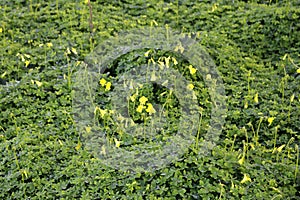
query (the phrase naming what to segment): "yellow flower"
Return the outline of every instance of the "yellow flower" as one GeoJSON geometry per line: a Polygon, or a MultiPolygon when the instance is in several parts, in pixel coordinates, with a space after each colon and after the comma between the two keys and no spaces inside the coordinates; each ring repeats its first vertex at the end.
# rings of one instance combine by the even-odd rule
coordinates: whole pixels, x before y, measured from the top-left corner
{"type": "Polygon", "coordinates": [[[3,77],[8,73],[5,71],[1,76],[1,78],[5,78],[3,77]]]}
{"type": "Polygon", "coordinates": [[[106,115],[104,114],[107,114],[107,110],[106,109],[104,110],[100,108],[97,106],[96,107],[94,111],[95,116],[98,110],[100,113],[101,118],[102,118],[106,115]]]}
{"type": "Polygon", "coordinates": [[[23,54],[26,58],[30,58],[31,56],[27,54],[23,54]]]}
{"type": "Polygon", "coordinates": [[[147,57],[148,57],[150,52],[151,52],[151,50],[147,50],[149,51],[145,52],[144,56],[147,57]]]}
{"type": "Polygon", "coordinates": [[[212,12],[213,12],[218,8],[218,4],[213,4],[212,8],[212,12]]]}
{"type": "Polygon", "coordinates": [[[148,106],[146,110],[146,113],[147,111],[150,115],[155,113],[156,112],[151,103],[147,103],[147,107],[148,106]]]}
{"type": "Polygon", "coordinates": [[[155,62],[153,58],[149,59],[148,60],[148,64],[153,63],[151,64],[155,64],[155,62]]]}
{"type": "Polygon", "coordinates": [[[244,165],[243,164],[245,160],[245,157],[243,155],[241,159],[240,158],[238,162],[240,165],[244,165]]]}
{"type": "Polygon", "coordinates": [[[27,68],[30,63],[30,61],[28,60],[25,61],[25,65],[27,68]]]}
{"type": "Polygon", "coordinates": [[[145,107],[146,106],[141,105],[140,104],[136,110],[137,112],[141,113],[145,107]]]}
{"type": "Polygon", "coordinates": [[[144,96],[142,96],[139,100],[139,101],[141,105],[145,105],[145,104],[148,100],[149,99],[144,96]]]}
{"type": "Polygon", "coordinates": [[[137,94],[132,94],[134,95],[130,96],[130,99],[133,103],[136,99],[137,94]]]}
{"type": "Polygon", "coordinates": [[[71,54],[71,52],[69,48],[67,48],[66,52],[67,56],[69,54],[71,54]]]}
{"type": "Polygon", "coordinates": [[[170,56],[168,57],[164,57],[165,63],[166,68],[170,68],[169,67],[170,56]]]}
{"type": "Polygon", "coordinates": [[[80,142],[79,141],[75,148],[77,151],[78,151],[81,147],[82,146],[80,142]]]}
{"type": "Polygon", "coordinates": [[[163,61],[158,61],[158,64],[161,70],[163,69],[165,64],[164,63],[163,61]]]}
{"type": "Polygon", "coordinates": [[[154,25],[158,26],[158,23],[154,20],[151,21],[151,27],[154,23],[154,25]]]}
{"type": "Polygon", "coordinates": [[[75,48],[71,48],[71,51],[75,54],[77,55],[77,50],[75,48]]]}
{"type": "Polygon", "coordinates": [[[3,31],[2,27],[1,29],[0,27],[0,33],[4,32],[3,31]]]}
{"type": "Polygon", "coordinates": [[[23,55],[18,53],[17,54],[16,56],[21,57],[22,62],[25,62],[25,59],[23,55]]]}
{"type": "Polygon", "coordinates": [[[258,101],[258,93],[256,93],[254,98],[254,102],[257,103],[258,103],[259,99],[258,101]]]}
{"type": "Polygon", "coordinates": [[[195,68],[191,65],[188,66],[188,67],[190,71],[191,76],[192,75],[196,73],[197,69],[195,68]]]}
{"type": "Polygon", "coordinates": [[[249,181],[251,182],[251,180],[250,176],[249,176],[246,174],[244,174],[244,177],[242,181],[241,182],[241,183],[245,183],[249,181]]]}
{"type": "Polygon", "coordinates": [[[193,90],[194,86],[193,84],[188,84],[187,87],[188,90],[193,90]]]}
{"type": "Polygon", "coordinates": [[[85,127],[87,133],[90,133],[91,131],[91,127],[87,126],[89,127],[85,127]]]}
{"type": "Polygon", "coordinates": [[[300,74],[300,68],[298,69],[297,70],[296,72],[300,74]]]}
{"type": "Polygon", "coordinates": [[[77,61],[75,66],[77,67],[77,66],[81,64],[81,61],[77,61]]]}
{"type": "Polygon", "coordinates": [[[35,81],[35,83],[36,83],[38,87],[42,86],[43,83],[38,81],[35,81]]]}
{"type": "Polygon", "coordinates": [[[290,99],[290,102],[293,102],[295,96],[294,93],[293,93],[290,99]]]}
{"type": "Polygon", "coordinates": [[[107,81],[103,78],[102,78],[99,83],[100,83],[102,87],[104,87],[107,81]]]}
{"type": "Polygon", "coordinates": [[[105,86],[105,91],[109,91],[111,88],[111,82],[107,82],[105,86]]]}
{"type": "Polygon", "coordinates": [[[281,145],[281,146],[277,148],[277,151],[280,153],[285,146],[285,144],[281,145]]]}
{"type": "Polygon", "coordinates": [[[115,145],[117,148],[120,147],[121,141],[119,141],[115,138],[114,137],[115,145]]]}
{"type": "Polygon", "coordinates": [[[102,119],[105,115],[106,113],[107,115],[107,110],[99,109],[101,117],[102,119]]]}
{"type": "Polygon", "coordinates": [[[53,44],[50,42],[51,43],[46,43],[47,47],[51,48],[52,46],[53,48],[53,44]]]}
{"type": "Polygon", "coordinates": [[[185,50],[183,46],[180,44],[179,44],[175,47],[174,51],[177,52],[183,53],[184,49],[185,50]]]}
{"type": "Polygon", "coordinates": [[[175,57],[172,57],[172,60],[174,64],[175,65],[179,64],[178,63],[175,57]]]}
{"type": "Polygon", "coordinates": [[[274,117],[269,117],[267,120],[269,124],[268,126],[270,126],[274,120],[276,118],[274,117]]]}

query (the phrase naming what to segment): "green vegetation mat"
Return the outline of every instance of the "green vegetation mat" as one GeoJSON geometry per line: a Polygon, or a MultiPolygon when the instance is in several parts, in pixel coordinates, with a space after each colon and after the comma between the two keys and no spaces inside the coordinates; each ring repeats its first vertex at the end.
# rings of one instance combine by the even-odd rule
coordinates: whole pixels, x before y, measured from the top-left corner
{"type": "MultiPolygon", "coordinates": [[[[299,168],[300,130],[300,2],[296,0],[220,0],[210,1],[174,0],[104,0],[94,1],[76,0],[72,1],[58,0],[1,0],[0,5],[0,192],[0,199],[230,199],[300,199],[300,172],[299,168]],[[130,51],[107,63],[105,73],[96,80],[96,95],[92,97],[94,109],[93,123],[97,125],[113,149],[121,149],[134,152],[145,147],[160,149],[159,144],[169,144],[183,124],[184,113],[180,108],[181,99],[166,86],[172,79],[160,84],[147,84],[132,86],[126,106],[132,123],[144,128],[135,136],[122,131],[120,123],[112,117],[115,112],[111,92],[124,92],[115,86],[125,72],[142,65],[147,72],[149,63],[156,63],[159,68],[169,68],[178,71],[186,82],[187,86],[184,91],[192,93],[194,105],[200,108],[197,132],[192,137],[192,141],[176,159],[169,155],[170,162],[154,170],[129,170],[121,157],[117,167],[106,164],[105,155],[109,155],[109,148],[85,142],[91,139],[98,140],[94,137],[91,123],[78,127],[79,119],[87,117],[73,107],[79,98],[77,90],[86,85],[74,78],[84,69],[89,69],[92,62],[85,58],[102,49],[98,46],[112,37],[119,38],[120,32],[139,29],[152,30],[160,26],[167,34],[170,29],[199,43],[211,57],[221,78],[225,93],[224,99],[227,111],[218,137],[210,137],[214,145],[203,154],[207,139],[206,134],[211,127],[210,121],[215,107],[211,89],[207,87],[206,79],[216,78],[209,74],[205,76],[186,58],[176,52],[147,48],[130,51]],[[147,135],[147,131],[163,123],[154,135],[147,135]],[[165,121],[152,123],[155,116],[165,121]]],[[[151,80],[157,79],[151,73],[151,80]]],[[[134,165],[136,160],[128,160],[134,165]]]]}

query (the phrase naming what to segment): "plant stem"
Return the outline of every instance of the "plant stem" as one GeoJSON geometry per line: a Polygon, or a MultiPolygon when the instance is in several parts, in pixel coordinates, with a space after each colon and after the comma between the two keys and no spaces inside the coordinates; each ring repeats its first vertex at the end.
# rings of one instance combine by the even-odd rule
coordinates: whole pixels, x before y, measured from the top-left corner
{"type": "Polygon", "coordinates": [[[90,0],[88,0],[89,12],[89,22],[90,32],[92,35],[94,27],[93,23],[93,19],[92,8],[90,0]]]}
{"type": "Polygon", "coordinates": [[[299,146],[296,144],[295,146],[297,154],[296,164],[295,171],[294,184],[296,184],[297,175],[298,171],[299,159],[299,146]]]}
{"type": "Polygon", "coordinates": [[[202,110],[200,113],[200,120],[199,120],[197,133],[196,140],[196,149],[198,149],[199,138],[200,136],[200,132],[202,120],[202,110]]]}

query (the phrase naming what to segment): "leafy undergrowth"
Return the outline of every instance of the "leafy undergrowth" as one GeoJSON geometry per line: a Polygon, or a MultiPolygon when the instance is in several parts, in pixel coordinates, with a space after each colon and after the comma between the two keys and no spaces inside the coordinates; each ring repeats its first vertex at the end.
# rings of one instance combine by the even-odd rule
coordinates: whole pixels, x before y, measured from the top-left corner
{"type": "MultiPolygon", "coordinates": [[[[17,1],[0,1],[0,55],[0,143],[1,156],[0,175],[0,199],[204,199],[296,199],[300,197],[299,147],[300,133],[300,100],[299,96],[300,82],[300,5],[298,1],[216,1],[212,3],[208,1],[164,1],[158,0],[140,1],[92,1],[93,23],[93,34],[90,33],[89,15],[89,5],[84,1],[65,2],[61,0],[51,1],[17,1]],[[222,78],[225,87],[227,108],[227,117],[217,144],[208,156],[199,156],[197,143],[193,144],[181,157],[163,168],[152,172],[136,173],[119,171],[103,164],[102,160],[93,155],[86,149],[81,135],[73,116],[72,104],[74,91],[72,75],[81,69],[85,57],[110,36],[117,36],[119,31],[142,27],[166,26],[191,36],[201,43],[213,59],[222,78]]],[[[111,64],[110,73],[115,75],[99,82],[99,95],[96,99],[99,113],[98,123],[105,123],[100,113],[110,109],[110,103],[106,102],[105,95],[108,90],[113,90],[113,80],[124,71],[124,66],[130,68],[145,63],[153,56],[154,61],[164,58],[174,58],[170,64],[192,82],[194,91],[200,105],[204,110],[202,125],[208,128],[211,101],[202,81],[201,74],[194,73],[188,62],[181,58],[167,52],[153,51],[145,57],[146,51],[129,53],[111,64]],[[111,88],[107,83],[112,82],[111,88]]],[[[153,85],[144,85],[137,94],[132,93],[132,98],[129,102],[130,114],[135,123],[148,123],[156,104],[164,105],[168,112],[165,118],[173,124],[165,129],[165,134],[154,139],[164,141],[177,129],[176,124],[180,115],[175,95],[163,96],[169,92],[166,88],[153,85]],[[146,96],[147,100],[137,101],[146,96]]],[[[120,137],[116,131],[111,135],[111,142],[120,148],[126,148],[125,144],[132,146],[141,142],[151,142],[149,138],[120,137]]],[[[106,123],[105,127],[111,130],[116,130],[118,125],[106,123]]]]}

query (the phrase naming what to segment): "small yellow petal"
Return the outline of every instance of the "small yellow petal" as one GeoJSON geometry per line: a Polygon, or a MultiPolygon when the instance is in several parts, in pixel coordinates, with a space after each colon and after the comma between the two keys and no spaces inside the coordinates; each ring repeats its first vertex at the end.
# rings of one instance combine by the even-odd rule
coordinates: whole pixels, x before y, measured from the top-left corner
{"type": "Polygon", "coordinates": [[[145,52],[144,56],[147,57],[148,57],[150,52],[151,52],[151,50],[147,50],[149,51],[145,52]]]}
{"type": "Polygon", "coordinates": [[[277,148],[277,151],[280,153],[285,146],[285,144],[281,145],[281,146],[277,148]]]}
{"type": "Polygon", "coordinates": [[[30,61],[28,60],[25,61],[25,65],[27,68],[30,63],[30,61]]]}
{"type": "Polygon", "coordinates": [[[75,148],[77,151],[81,148],[81,143],[79,141],[75,148]]]}
{"type": "Polygon", "coordinates": [[[115,138],[114,137],[115,145],[117,148],[120,147],[121,141],[119,141],[115,138]]]}
{"type": "Polygon", "coordinates": [[[91,131],[91,127],[85,127],[87,133],[90,133],[91,131]]]}
{"type": "Polygon", "coordinates": [[[97,114],[97,110],[100,114],[101,118],[102,118],[107,114],[107,110],[106,109],[104,110],[100,108],[97,106],[96,106],[94,110],[94,114],[96,115],[97,114]]]}
{"type": "Polygon", "coordinates": [[[102,118],[107,114],[107,110],[105,109],[106,110],[100,109],[99,109],[101,117],[102,118]]]}
{"type": "Polygon", "coordinates": [[[244,108],[247,109],[248,107],[248,102],[249,101],[245,100],[244,108]]]}
{"type": "Polygon", "coordinates": [[[156,64],[155,63],[155,62],[153,58],[149,59],[148,58],[148,63],[156,64]]]}
{"type": "Polygon", "coordinates": [[[242,181],[241,182],[241,183],[245,183],[249,181],[251,182],[251,179],[249,175],[245,174],[244,173],[244,177],[242,181]]]}
{"type": "Polygon", "coordinates": [[[111,88],[111,82],[107,82],[105,86],[105,91],[109,91],[111,88]]]}
{"type": "Polygon", "coordinates": [[[293,102],[294,100],[295,95],[293,93],[290,99],[290,102],[293,102]]]}
{"type": "Polygon", "coordinates": [[[144,107],[143,105],[139,105],[136,110],[137,112],[141,113],[143,111],[144,107]]]}
{"type": "Polygon", "coordinates": [[[35,83],[36,83],[38,87],[42,86],[43,83],[38,81],[35,81],[35,83]]]}
{"type": "Polygon", "coordinates": [[[77,66],[81,64],[81,61],[77,61],[75,66],[77,67],[77,66]]]}
{"type": "Polygon", "coordinates": [[[270,126],[274,120],[276,118],[274,117],[269,117],[267,120],[269,124],[268,126],[270,126]]]}
{"type": "Polygon", "coordinates": [[[1,78],[4,78],[7,73],[6,70],[1,76],[1,78]]]}
{"type": "Polygon", "coordinates": [[[99,81],[99,82],[102,87],[104,87],[107,81],[103,78],[99,81]]]}
{"type": "Polygon", "coordinates": [[[187,87],[188,90],[193,90],[194,89],[194,85],[192,84],[188,84],[187,87]]]}
{"type": "Polygon", "coordinates": [[[67,48],[66,53],[67,54],[71,54],[71,52],[69,48],[67,48]]]}
{"type": "Polygon", "coordinates": [[[24,55],[26,58],[30,58],[31,56],[28,54],[24,54],[24,55]]]}
{"type": "Polygon", "coordinates": [[[183,53],[184,51],[184,47],[180,44],[176,46],[174,50],[176,52],[178,52],[183,53]]]}
{"type": "Polygon", "coordinates": [[[298,69],[297,70],[296,72],[300,74],[300,68],[298,69]]]}
{"type": "Polygon", "coordinates": [[[285,54],[282,59],[283,60],[285,60],[288,55],[289,54],[285,54]]]}
{"type": "Polygon", "coordinates": [[[71,51],[75,54],[77,55],[77,50],[75,48],[71,48],[71,51]]]}
{"type": "Polygon", "coordinates": [[[20,55],[22,62],[26,62],[24,57],[21,53],[20,55]]]}
{"type": "Polygon", "coordinates": [[[51,43],[46,43],[46,46],[50,48],[54,45],[50,42],[51,43]]]}
{"type": "Polygon", "coordinates": [[[154,106],[150,103],[147,103],[147,107],[148,106],[146,110],[146,113],[147,111],[150,115],[155,113],[157,111],[152,107],[154,106]]]}
{"type": "Polygon", "coordinates": [[[134,94],[131,96],[130,95],[130,99],[133,103],[136,99],[136,96],[138,95],[134,94]]]}
{"type": "Polygon", "coordinates": [[[163,61],[158,61],[158,66],[159,64],[160,69],[163,69],[165,64],[164,63],[163,61]]]}
{"type": "Polygon", "coordinates": [[[254,98],[254,102],[257,103],[259,102],[258,97],[258,93],[256,93],[254,98]]]}
{"type": "Polygon", "coordinates": [[[142,96],[139,100],[139,101],[141,105],[145,105],[145,104],[148,100],[149,99],[144,96],[142,96]]]}
{"type": "Polygon", "coordinates": [[[172,57],[172,60],[174,64],[175,65],[179,64],[178,63],[175,57],[172,57]]]}
{"type": "Polygon", "coordinates": [[[63,144],[61,140],[58,140],[59,143],[62,147],[63,145],[63,144]]]}
{"type": "Polygon", "coordinates": [[[154,20],[152,20],[151,23],[152,24],[156,25],[157,27],[158,25],[158,23],[154,20]]]}
{"type": "Polygon", "coordinates": [[[169,57],[165,57],[165,64],[166,68],[169,68],[170,56],[169,57]]]}
{"type": "Polygon", "coordinates": [[[197,69],[195,68],[191,65],[188,66],[188,67],[190,71],[191,76],[192,75],[196,73],[197,69]]]}
{"type": "Polygon", "coordinates": [[[238,163],[241,165],[243,165],[244,161],[245,161],[245,157],[244,156],[240,159],[239,159],[238,163]]]}

